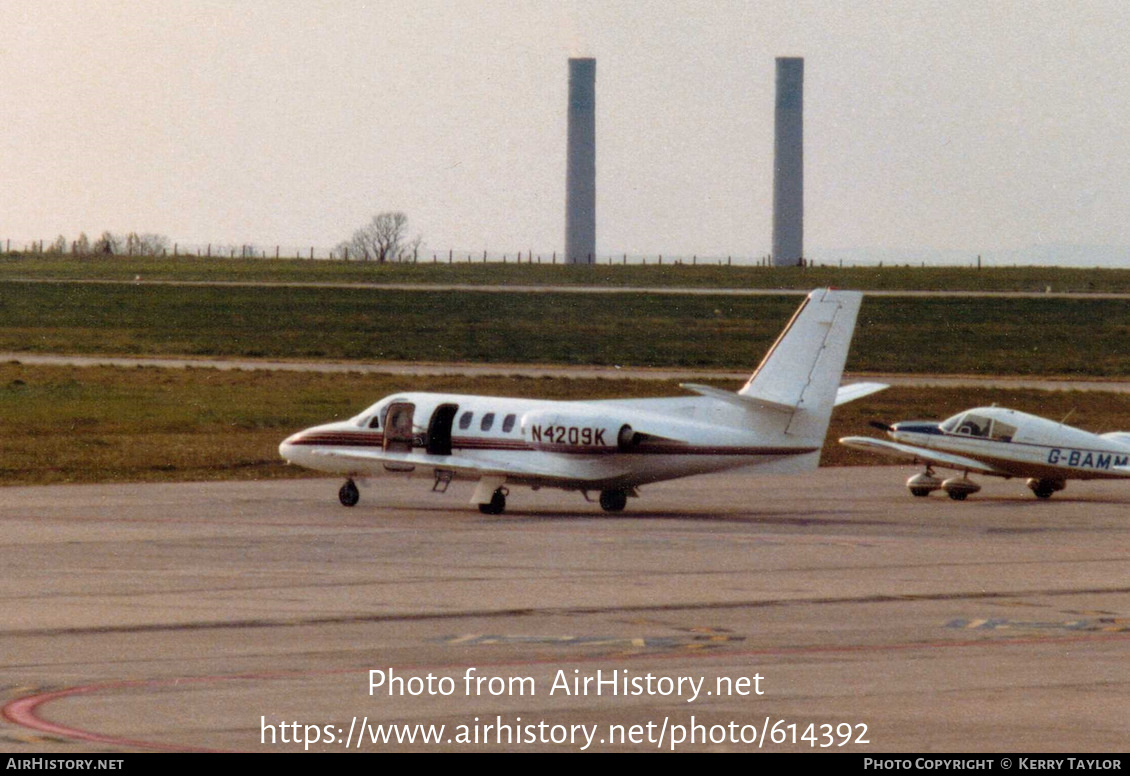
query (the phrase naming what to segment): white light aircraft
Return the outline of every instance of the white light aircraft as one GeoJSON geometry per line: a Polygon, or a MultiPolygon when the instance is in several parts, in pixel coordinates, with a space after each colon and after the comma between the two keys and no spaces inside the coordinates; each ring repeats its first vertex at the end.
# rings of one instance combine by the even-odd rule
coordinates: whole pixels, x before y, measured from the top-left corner
{"type": "Polygon", "coordinates": [[[969,409],[942,422],[908,421],[890,425],[873,421],[872,425],[887,432],[893,441],[862,437],[845,437],[838,441],[847,446],[926,464],[925,471],[910,478],[906,485],[913,496],[924,497],[941,488],[954,500],[963,500],[981,488],[967,477],[972,472],[1005,478],[1026,477],[1028,486],[1038,498],[1045,499],[1064,488],[1068,479],[1109,479],[1130,477],[1130,432],[1095,434],[1038,416],[999,407],[969,409]],[[933,471],[934,466],[961,471],[961,475],[942,480],[933,471]]]}
{"type": "Polygon", "coordinates": [[[509,486],[550,487],[598,494],[602,509],[620,512],[640,486],[665,480],[759,464],[778,472],[810,470],[817,465],[833,406],[884,389],[886,385],[867,383],[838,387],[863,294],[823,289],[811,292],[747,383],[736,393],[702,385],[682,385],[696,396],[630,400],[557,401],[430,393],[401,393],[385,398],[350,420],[320,425],[294,434],[280,444],[280,455],[291,463],[348,477],[338,494],[341,504],[354,507],[360,496],[354,479],[389,474],[432,477],[432,491],[444,492],[454,479],[478,480],[470,501],[488,515],[504,511],[509,486]]]}

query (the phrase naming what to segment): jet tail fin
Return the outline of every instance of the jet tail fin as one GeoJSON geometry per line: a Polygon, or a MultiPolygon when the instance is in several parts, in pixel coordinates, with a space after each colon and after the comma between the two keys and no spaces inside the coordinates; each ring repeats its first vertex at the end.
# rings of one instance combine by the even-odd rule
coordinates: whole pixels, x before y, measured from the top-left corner
{"type": "Polygon", "coordinates": [[[823,442],[837,394],[862,298],[862,292],[818,289],[810,293],[748,381],[738,394],[755,403],[788,410],[793,415],[784,433],[791,435],[823,442]]]}

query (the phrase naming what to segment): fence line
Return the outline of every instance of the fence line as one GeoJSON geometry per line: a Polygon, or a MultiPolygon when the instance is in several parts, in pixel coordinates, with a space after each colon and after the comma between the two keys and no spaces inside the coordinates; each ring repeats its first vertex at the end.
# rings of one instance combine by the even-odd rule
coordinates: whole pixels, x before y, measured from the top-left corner
{"type": "MultiPolygon", "coordinates": [[[[72,241],[64,251],[55,244],[42,240],[13,245],[11,238],[3,242],[3,251],[7,254],[91,256],[113,256],[137,258],[219,258],[262,259],[359,260],[350,256],[348,249],[326,249],[315,246],[277,245],[266,247],[254,244],[174,244],[154,252],[140,252],[127,248],[79,251],[77,242],[72,241]]],[[[390,259],[389,263],[479,263],[566,264],[564,252],[526,250],[510,251],[471,250],[450,248],[445,250],[418,249],[411,254],[390,259]]],[[[744,266],[769,264],[769,257],[690,255],[638,254],[620,253],[589,256],[575,264],[628,265],[739,265],[744,266]]]]}
{"type": "MultiPolygon", "coordinates": [[[[203,258],[373,261],[350,256],[348,249],[278,244],[266,247],[251,243],[243,244],[214,243],[186,244],[175,243],[155,253],[136,252],[129,247],[110,252],[91,249],[80,253],[77,242],[71,242],[66,250],[60,250],[59,241],[44,241],[20,242],[7,239],[0,242],[0,252],[10,255],[79,256],[114,256],[136,258],[203,258]]],[[[524,250],[502,251],[456,249],[434,250],[421,248],[410,254],[389,261],[389,263],[448,264],[487,263],[546,264],[566,264],[564,252],[524,250]]],[[[615,254],[598,254],[576,264],[608,265],[703,266],[773,266],[769,255],[688,255],[619,253],[615,254]]],[[[982,256],[968,258],[953,256],[951,260],[870,260],[802,260],[802,265],[821,267],[873,267],[894,266],[967,267],[982,268],[982,256]]],[[[1019,266],[1026,262],[993,262],[993,266],[1019,266]]]]}

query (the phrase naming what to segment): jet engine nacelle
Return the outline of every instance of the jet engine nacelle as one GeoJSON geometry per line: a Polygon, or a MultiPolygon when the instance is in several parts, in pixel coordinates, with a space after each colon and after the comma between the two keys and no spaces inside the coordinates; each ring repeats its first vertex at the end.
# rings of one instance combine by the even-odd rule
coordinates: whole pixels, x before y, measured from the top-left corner
{"type": "Polygon", "coordinates": [[[534,411],[522,416],[521,427],[524,438],[534,449],[555,452],[578,452],[613,453],[631,448],[637,436],[630,425],[606,416],[583,415],[549,411],[534,411]]]}

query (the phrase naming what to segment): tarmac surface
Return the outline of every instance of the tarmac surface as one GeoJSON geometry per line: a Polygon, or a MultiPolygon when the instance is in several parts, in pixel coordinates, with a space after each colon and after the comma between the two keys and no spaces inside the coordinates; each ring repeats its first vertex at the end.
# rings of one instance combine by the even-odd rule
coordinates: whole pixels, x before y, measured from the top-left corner
{"type": "Polygon", "coordinates": [[[468,504],[470,482],[436,495],[424,480],[373,479],[353,510],[337,504],[337,480],[4,488],[0,493],[0,707],[0,748],[12,754],[143,751],[268,750],[373,751],[530,750],[964,752],[1125,752],[1130,725],[1130,482],[1074,482],[1046,503],[1035,500],[1020,481],[980,480],[985,490],[958,504],[941,495],[912,499],[902,485],[911,467],[831,468],[800,476],[713,475],[650,486],[619,515],[608,516],[576,494],[515,488],[504,516],[484,516],[468,504]],[[432,725],[438,742],[420,740],[432,725]]]}

